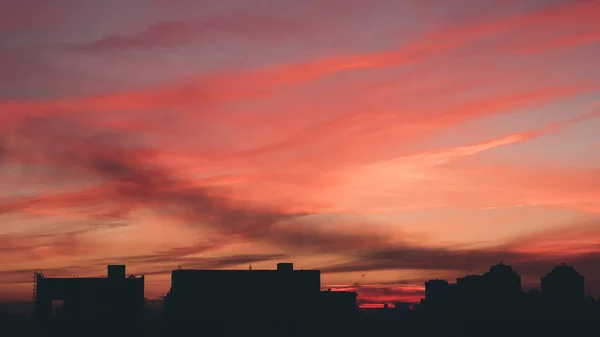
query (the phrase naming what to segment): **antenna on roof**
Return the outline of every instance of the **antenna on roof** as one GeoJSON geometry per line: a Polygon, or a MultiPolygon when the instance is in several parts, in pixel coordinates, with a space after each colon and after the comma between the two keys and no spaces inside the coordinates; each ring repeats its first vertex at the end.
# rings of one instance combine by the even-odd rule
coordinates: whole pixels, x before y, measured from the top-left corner
{"type": "Polygon", "coordinates": [[[178,265],[177,268],[177,270],[181,270],[182,269],[181,265],[178,265]]]}
{"type": "Polygon", "coordinates": [[[252,266],[250,263],[249,265],[249,269],[251,272],[252,268],[252,266]]]}

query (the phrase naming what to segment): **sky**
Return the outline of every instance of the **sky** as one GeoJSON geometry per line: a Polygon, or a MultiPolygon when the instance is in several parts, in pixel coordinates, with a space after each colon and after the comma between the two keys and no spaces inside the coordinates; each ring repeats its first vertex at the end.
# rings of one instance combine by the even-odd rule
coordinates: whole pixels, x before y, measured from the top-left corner
{"type": "Polygon", "coordinates": [[[0,290],[1,301],[31,300],[33,270],[40,268],[47,277],[105,276],[107,263],[127,264],[128,274],[146,275],[146,297],[155,298],[169,291],[170,271],[180,266],[191,269],[274,269],[277,262],[293,262],[297,269],[320,269],[323,288],[358,291],[361,305],[420,301],[426,280],[434,278],[454,279],[467,274],[482,273],[503,260],[522,276],[524,289],[539,288],[539,278],[561,262],[573,265],[586,279],[586,293],[600,297],[600,97],[600,0],[369,0],[125,0],[0,0],[0,290]]]}

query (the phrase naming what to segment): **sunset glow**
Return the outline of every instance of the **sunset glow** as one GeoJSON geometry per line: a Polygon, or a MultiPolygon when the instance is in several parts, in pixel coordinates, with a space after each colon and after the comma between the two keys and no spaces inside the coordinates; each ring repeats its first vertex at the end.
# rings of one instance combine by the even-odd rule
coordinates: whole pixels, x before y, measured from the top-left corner
{"type": "Polygon", "coordinates": [[[600,1],[556,0],[509,1],[321,0],[210,0],[115,0],[93,1],[0,0],[0,241],[0,301],[31,299],[33,269],[42,268],[46,276],[104,275],[107,263],[127,264],[128,273],[146,275],[146,297],[155,298],[168,291],[171,271],[179,266],[193,268],[274,269],[277,261],[290,261],[299,269],[321,269],[323,288],[357,291],[362,306],[420,301],[426,280],[484,272],[502,260],[522,275],[524,288],[538,288],[540,277],[561,261],[573,265],[586,279],[586,292],[600,297],[600,99],[600,1]]]}

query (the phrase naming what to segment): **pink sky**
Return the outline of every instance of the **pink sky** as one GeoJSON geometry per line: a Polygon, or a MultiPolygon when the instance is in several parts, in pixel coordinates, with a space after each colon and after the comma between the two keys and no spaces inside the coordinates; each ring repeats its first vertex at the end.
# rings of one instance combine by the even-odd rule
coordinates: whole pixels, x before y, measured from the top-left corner
{"type": "Polygon", "coordinates": [[[539,278],[559,262],[569,262],[586,277],[587,292],[600,297],[600,151],[600,1],[552,0],[509,1],[491,0],[422,1],[410,0],[297,0],[265,1],[120,0],[90,1],[0,0],[0,300],[29,300],[33,269],[42,268],[47,276],[101,275],[107,263],[125,263],[131,273],[147,275],[146,296],[153,298],[169,290],[169,271],[176,268],[274,268],[277,261],[293,261],[298,269],[321,268],[323,287],[357,290],[362,303],[419,301],[425,280],[480,273],[501,260],[514,266],[528,288],[539,286],[539,278]]]}

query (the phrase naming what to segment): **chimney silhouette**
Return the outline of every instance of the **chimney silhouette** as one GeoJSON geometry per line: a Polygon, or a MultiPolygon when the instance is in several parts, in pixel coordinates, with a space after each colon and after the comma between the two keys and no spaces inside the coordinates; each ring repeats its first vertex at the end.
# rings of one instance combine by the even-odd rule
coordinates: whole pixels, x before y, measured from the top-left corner
{"type": "Polygon", "coordinates": [[[126,274],[126,269],[125,265],[108,265],[108,278],[111,279],[124,279],[126,274]]]}
{"type": "Polygon", "coordinates": [[[280,271],[293,271],[293,263],[278,263],[277,266],[277,270],[280,271]]]}

